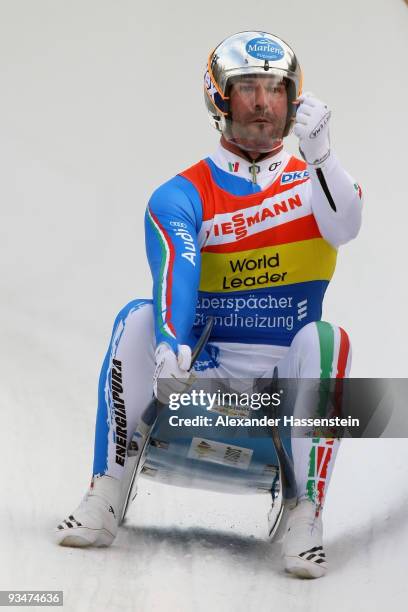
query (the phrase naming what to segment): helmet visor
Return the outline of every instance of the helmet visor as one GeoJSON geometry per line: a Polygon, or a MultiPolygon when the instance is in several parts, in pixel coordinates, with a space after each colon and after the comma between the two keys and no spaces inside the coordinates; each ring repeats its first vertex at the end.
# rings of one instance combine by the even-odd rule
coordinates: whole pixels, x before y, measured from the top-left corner
{"type": "Polygon", "coordinates": [[[296,94],[296,88],[291,80],[275,74],[253,74],[232,77],[228,83],[229,111],[225,119],[225,127],[224,135],[226,139],[244,150],[262,153],[271,151],[276,145],[288,132],[295,108],[293,104],[296,94]]]}

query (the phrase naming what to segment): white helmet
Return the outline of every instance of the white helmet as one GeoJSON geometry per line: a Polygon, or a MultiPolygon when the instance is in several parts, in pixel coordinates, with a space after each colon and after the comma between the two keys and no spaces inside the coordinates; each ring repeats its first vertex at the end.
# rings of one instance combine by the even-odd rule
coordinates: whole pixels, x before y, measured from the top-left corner
{"type": "MultiPolygon", "coordinates": [[[[264,152],[271,151],[278,141],[289,134],[296,112],[296,107],[293,103],[301,93],[302,85],[302,73],[294,52],[283,40],[269,33],[256,31],[236,33],[225,39],[210,53],[204,79],[205,100],[211,125],[223,134],[225,138],[245,150],[264,152]],[[269,85],[266,91],[277,92],[279,83],[284,96],[280,102],[286,105],[277,124],[271,103],[267,104],[269,116],[266,116],[263,127],[257,125],[257,133],[264,129],[265,138],[259,140],[247,133],[244,138],[236,135],[243,132],[243,122],[239,132],[239,118],[234,118],[231,109],[231,88],[234,83],[245,81],[245,88],[250,91],[251,76],[252,82],[259,88],[261,83],[269,85]],[[259,77],[266,79],[262,82],[259,77]]],[[[255,113],[254,97],[247,107],[248,113],[255,113]]],[[[260,114],[258,123],[262,123],[263,111],[258,110],[260,114]]]]}

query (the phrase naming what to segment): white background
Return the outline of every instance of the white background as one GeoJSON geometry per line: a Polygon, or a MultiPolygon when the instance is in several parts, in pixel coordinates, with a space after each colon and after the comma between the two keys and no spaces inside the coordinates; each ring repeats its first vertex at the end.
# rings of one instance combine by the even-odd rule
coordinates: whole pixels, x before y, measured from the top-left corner
{"type": "MultiPolygon", "coordinates": [[[[402,610],[406,596],[407,496],[406,480],[408,452],[406,440],[348,442],[341,451],[326,510],[326,535],[332,572],[322,582],[293,581],[282,573],[278,553],[263,540],[266,500],[185,491],[147,483],[132,511],[130,525],[122,530],[112,550],[80,551],[55,548],[48,531],[76,506],[88,483],[91,465],[97,377],[115,313],[131,298],[151,296],[150,277],[144,254],[143,215],[148,196],[159,184],[214,150],[218,135],[209,127],[203,102],[202,75],[208,52],[230,33],[257,28],[276,33],[294,47],[304,71],[306,87],[332,107],[332,143],[345,168],[361,183],[365,197],[364,226],[358,239],[340,250],[336,274],[327,294],[324,316],[349,331],[354,351],[353,376],[407,377],[406,264],[407,199],[405,190],[408,10],[403,0],[285,0],[216,2],[101,0],[0,0],[0,326],[1,410],[0,481],[0,589],[64,588],[67,610],[242,610],[356,610],[382,610],[392,593],[394,610],[402,610]]],[[[295,139],[289,138],[289,150],[297,152],[295,139]]]]}

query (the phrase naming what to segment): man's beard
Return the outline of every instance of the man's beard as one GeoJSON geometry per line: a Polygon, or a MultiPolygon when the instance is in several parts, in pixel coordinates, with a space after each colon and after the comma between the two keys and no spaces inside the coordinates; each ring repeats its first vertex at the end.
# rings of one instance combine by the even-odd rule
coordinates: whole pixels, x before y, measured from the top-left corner
{"type": "Polygon", "coordinates": [[[226,138],[241,148],[245,150],[252,151],[267,152],[273,149],[275,143],[283,138],[285,125],[285,121],[275,119],[269,122],[263,123],[252,122],[239,123],[235,121],[231,121],[226,138]]]}

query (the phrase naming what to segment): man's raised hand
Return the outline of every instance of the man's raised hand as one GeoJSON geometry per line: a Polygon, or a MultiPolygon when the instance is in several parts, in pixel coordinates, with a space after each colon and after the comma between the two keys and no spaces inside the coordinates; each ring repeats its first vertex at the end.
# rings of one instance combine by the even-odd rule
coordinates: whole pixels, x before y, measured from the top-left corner
{"type": "Polygon", "coordinates": [[[299,148],[302,155],[307,163],[314,165],[322,163],[329,157],[330,151],[329,124],[331,112],[327,105],[320,101],[311,93],[305,93],[297,99],[298,106],[294,128],[294,133],[299,139],[299,148]]]}

